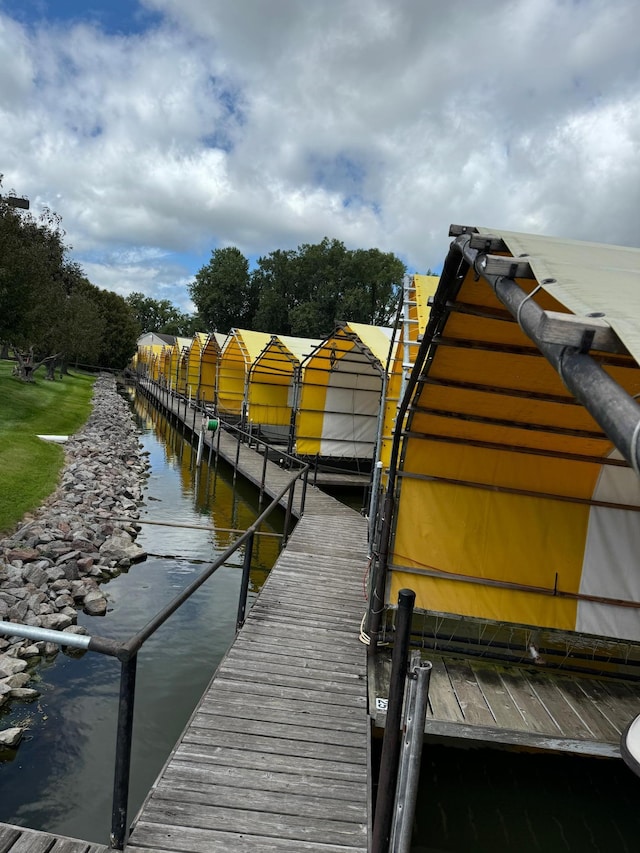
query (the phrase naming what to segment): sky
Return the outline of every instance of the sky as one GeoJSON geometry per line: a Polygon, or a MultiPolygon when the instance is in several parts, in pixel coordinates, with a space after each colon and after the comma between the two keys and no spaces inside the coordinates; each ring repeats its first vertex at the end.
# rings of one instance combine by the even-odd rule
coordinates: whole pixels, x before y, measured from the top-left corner
{"type": "Polygon", "coordinates": [[[47,207],[60,214],[71,256],[95,285],[124,295],[136,290],[190,312],[188,285],[217,247],[236,246],[252,261],[271,252],[336,237],[349,248],[376,248],[399,255],[411,273],[440,269],[449,246],[449,224],[476,225],[640,248],[640,3],[636,0],[231,0],[0,0],[0,167],[3,189],[29,197],[33,214],[47,207]]]}

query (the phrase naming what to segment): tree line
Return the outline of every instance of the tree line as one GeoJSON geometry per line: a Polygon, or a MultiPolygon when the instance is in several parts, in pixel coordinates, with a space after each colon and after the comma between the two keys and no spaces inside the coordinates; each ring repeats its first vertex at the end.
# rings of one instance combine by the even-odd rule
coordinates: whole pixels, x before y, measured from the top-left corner
{"type": "Polygon", "coordinates": [[[70,258],[59,216],[47,209],[38,217],[12,204],[13,196],[0,196],[0,346],[5,357],[10,354],[16,357],[21,378],[30,379],[38,365],[47,364],[50,379],[55,366],[76,363],[112,368],[123,368],[135,351],[139,328],[135,318],[125,299],[117,294],[94,286],[86,277],[80,266],[70,258]]]}
{"type": "Polygon", "coordinates": [[[248,260],[237,247],[219,248],[212,251],[210,262],[201,268],[189,288],[191,296],[203,324],[208,330],[226,333],[233,327],[304,337],[326,337],[339,320],[381,325],[389,324],[395,312],[399,291],[406,269],[401,260],[391,253],[384,253],[375,248],[350,250],[339,240],[325,237],[319,244],[303,244],[296,250],[276,250],[258,260],[254,269],[250,272],[248,260]]]}
{"type": "Polygon", "coordinates": [[[189,337],[199,331],[228,333],[234,327],[302,337],[322,338],[329,334],[338,320],[384,325],[391,323],[406,267],[395,255],[375,249],[348,250],[341,241],[325,237],[319,244],[302,244],[295,250],[276,250],[258,259],[252,271],[247,258],[235,247],[213,249],[209,262],[200,269],[188,289],[198,313],[183,313],[168,300],[156,300],[137,291],[125,297],[92,285],[78,264],[70,258],[59,216],[47,209],[37,217],[11,203],[16,197],[0,195],[0,347],[2,356],[15,355],[24,378],[30,378],[38,365],[46,364],[51,379],[55,365],[77,364],[123,369],[135,352],[138,336],[147,330],[189,337]]]}

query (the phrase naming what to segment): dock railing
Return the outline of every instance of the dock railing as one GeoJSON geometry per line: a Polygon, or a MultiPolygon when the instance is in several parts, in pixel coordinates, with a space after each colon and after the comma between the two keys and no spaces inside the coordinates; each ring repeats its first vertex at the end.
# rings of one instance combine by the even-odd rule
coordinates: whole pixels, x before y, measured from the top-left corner
{"type": "Polygon", "coordinates": [[[124,642],[92,635],[83,635],[0,621],[0,635],[28,638],[34,642],[42,641],[110,656],[120,660],[121,667],[110,843],[111,849],[123,850],[127,837],[127,819],[136,677],[137,655],[143,644],[239,549],[245,544],[245,550],[236,631],[243,625],[246,606],[253,540],[261,524],[273,513],[288,492],[288,496],[283,543],[286,541],[295,485],[302,478],[305,491],[309,467],[305,465],[293,474],[267,507],[249,527],[210,565],[188,586],[132,637],[124,642]]]}

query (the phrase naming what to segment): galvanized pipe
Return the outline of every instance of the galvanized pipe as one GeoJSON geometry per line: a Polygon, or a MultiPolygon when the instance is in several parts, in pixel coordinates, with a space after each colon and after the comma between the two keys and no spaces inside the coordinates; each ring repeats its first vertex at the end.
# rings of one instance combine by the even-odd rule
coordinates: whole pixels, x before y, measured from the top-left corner
{"type": "Polygon", "coordinates": [[[392,656],[388,703],[374,816],[371,853],[388,853],[388,849],[395,799],[401,740],[401,724],[412,616],[415,599],[415,591],[403,588],[398,595],[398,608],[396,618],[396,633],[392,656]]]}
{"type": "Polygon", "coordinates": [[[88,650],[92,638],[88,635],[83,635],[61,631],[3,621],[0,621],[0,635],[14,636],[28,639],[34,642],[48,642],[60,645],[81,649],[88,650]]]}
{"type": "Polygon", "coordinates": [[[518,321],[522,329],[556,370],[567,388],[592,416],[624,457],[640,476],[640,406],[588,353],[588,339],[583,351],[572,346],[548,343],[540,339],[537,331],[544,312],[515,281],[507,276],[486,274],[483,269],[485,254],[468,246],[470,235],[463,235],[452,244],[457,247],[465,261],[483,278],[487,281],[500,301],[518,321]]]}
{"type": "Polygon", "coordinates": [[[422,662],[412,670],[405,725],[405,732],[403,740],[400,773],[390,848],[393,853],[410,853],[414,818],[420,772],[422,750],[428,702],[430,678],[432,667],[431,662],[422,662]]]}

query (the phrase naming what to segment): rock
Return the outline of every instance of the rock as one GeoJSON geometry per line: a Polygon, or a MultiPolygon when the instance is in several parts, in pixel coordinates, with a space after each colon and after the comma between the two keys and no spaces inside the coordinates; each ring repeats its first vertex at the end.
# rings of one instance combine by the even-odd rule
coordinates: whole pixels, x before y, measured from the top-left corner
{"type": "Polygon", "coordinates": [[[83,603],[83,607],[85,612],[90,615],[105,615],[107,608],[107,601],[103,594],[98,590],[93,590],[86,594],[83,603]]]}
{"type": "Polygon", "coordinates": [[[30,675],[25,672],[17,672],[16,674],[12,675],[5,679],[3,679],[4,683],[9,686],[12,690],[24,687],[30,680],[30,675]]]}
{"type": "Polygon", "coordinates": [[[22,688],[15,688],[11,690],[11,698],[21,701],[31,701],[37,698],[39,694],[37,690],[30,688],[20,687],[22,688]]]}
{"type": "Polygon", "coordinates": [[[14,727],[0,730],[0,747],[12,749],[17,747],[21,740],[23,735],[23,729],[20,727],[14,727]]]}
{"type": "Polygon", "coordinates": [[[27,665],[25,661],[13,656],[6,654],[2,654],[0,657],[0,679],[3,679],[16,673],[21,673],[26,669],[27,665]]]}

